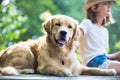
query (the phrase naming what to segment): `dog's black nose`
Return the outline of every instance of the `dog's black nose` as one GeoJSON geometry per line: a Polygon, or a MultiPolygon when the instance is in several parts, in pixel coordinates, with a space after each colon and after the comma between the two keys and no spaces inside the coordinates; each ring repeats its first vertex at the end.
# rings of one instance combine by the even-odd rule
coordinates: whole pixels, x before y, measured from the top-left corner
{"type": "Polygon", "coordinates": [[[68,33],[66,31],[60,31],[60,35],[64,36],[68,33]]]}

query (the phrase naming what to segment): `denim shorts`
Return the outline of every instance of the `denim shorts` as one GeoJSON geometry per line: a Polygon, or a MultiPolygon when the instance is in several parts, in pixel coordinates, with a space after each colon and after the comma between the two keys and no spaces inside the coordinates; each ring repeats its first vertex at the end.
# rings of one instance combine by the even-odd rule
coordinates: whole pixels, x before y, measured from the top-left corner
{"type": "Polygon", "coordinates": [[[90,61],[88,62],[87,66],[90,67],[96,67],[104,69],[108,68],[110,64],[110,59],[104,54],[102,55],[97,56],[90,61]]]}

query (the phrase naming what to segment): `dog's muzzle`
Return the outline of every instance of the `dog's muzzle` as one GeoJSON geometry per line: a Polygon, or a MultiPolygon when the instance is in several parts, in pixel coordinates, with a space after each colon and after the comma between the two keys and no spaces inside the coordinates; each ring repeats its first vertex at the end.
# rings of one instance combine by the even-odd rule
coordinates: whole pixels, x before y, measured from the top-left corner
{"type": "Polygon", "coordinates": [[[62,31],[59,32],[58,40],[57,38],[56,40],[57,44],[61,47],[63,47],[63,44],[64,46],[67,42],[67,32],[62,30],[62,31]]]}

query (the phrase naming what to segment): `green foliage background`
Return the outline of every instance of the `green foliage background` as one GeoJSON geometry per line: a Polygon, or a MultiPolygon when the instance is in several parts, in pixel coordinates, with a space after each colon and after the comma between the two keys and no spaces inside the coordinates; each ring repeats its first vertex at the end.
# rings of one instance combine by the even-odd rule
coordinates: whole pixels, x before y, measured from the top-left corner
{"type": "MultiPolygon", "coordinates": [[[[44,29],[43,31],[42,25],[43,21],[44,21],[42,17],[41,19],[41,14],[42,14],[47,11],[53,15],[58,14],[64,14],[70,16],[74,18],[80,22],[81,22],[84,17],[85,19],[85,14],[86,13],[82,12],[82,8],[83,8],[85,4],[85,0],[11,0],[11,2],[10,3],[6,5],[2,5],[2,1],[0,1],[1,5],[0,3],[0,50],[1,50],[9,46],[19,42],[20,41],[25,41],[25,40],[38,38],[40,36],[44,34],[44,29]]],[[[116,21],[117,22],[113,24],[108,26],[107,27],[109,31],[110,35],[110,45],[109,53],[113,53],[114,52],[120,50],[120,15],[119,17],[120,12],[119,7],[120,9],[120,0],[117,0],[117,4],[115,4],[112,8],[112,14],[114,18],[116,21]]]]}

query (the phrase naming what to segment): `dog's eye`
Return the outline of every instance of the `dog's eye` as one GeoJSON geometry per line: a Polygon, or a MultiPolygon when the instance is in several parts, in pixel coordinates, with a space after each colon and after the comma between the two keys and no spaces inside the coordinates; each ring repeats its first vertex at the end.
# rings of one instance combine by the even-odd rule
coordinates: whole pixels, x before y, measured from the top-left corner
{"type": "Polygon", "coordinates": [[[55,25],[57,26],[61,26],[60,23],[56,23],[55,25]]]}
{"type": "Polygon", "coordinates": [[[72,26],[70,25],[67,27],[72,29],[72,26]]]}

